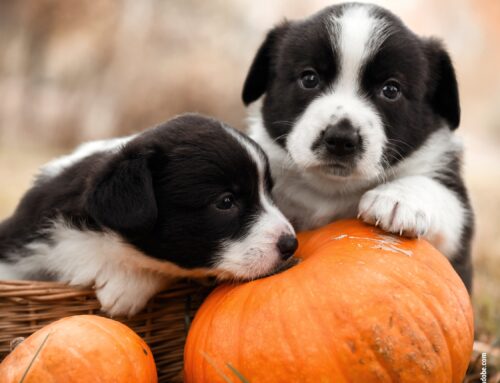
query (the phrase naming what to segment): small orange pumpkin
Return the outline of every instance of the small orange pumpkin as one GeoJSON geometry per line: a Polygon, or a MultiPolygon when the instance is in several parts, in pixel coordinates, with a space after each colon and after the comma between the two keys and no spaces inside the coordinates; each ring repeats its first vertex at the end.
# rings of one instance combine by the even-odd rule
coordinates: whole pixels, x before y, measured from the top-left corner
{"type": "Polygon", "coordinates": [[[0,365],[0,383],[40,383],[44,382],[59,383],[86,383],[90,382],[103,383],[113,382],[128,383],[157,383],[157,377],[156,368],[152,354],[146,343],[134,332],[122,323],[104,317],[89,315],[83,315],[64,318],[48,325],[37,331],[25,340],[8,355],[0,365]]]}
{"type": "Polygon", "coordinates": [[[353,220],[334,223],[318,230],[300,234],[298,256],[305,258],[300,264],[280,274],[243,284],[221,286],[210,295],[199,310],[190,330],[185,349],[185,380],[189,383],[240,381],[239,374],[252,383],[273,382],[461,382],[467,367],[473,344],[473,317],[469,296],[462,282],[445,257],[424,240],[412,240],[386,234],[373,227],[353,220]]]}

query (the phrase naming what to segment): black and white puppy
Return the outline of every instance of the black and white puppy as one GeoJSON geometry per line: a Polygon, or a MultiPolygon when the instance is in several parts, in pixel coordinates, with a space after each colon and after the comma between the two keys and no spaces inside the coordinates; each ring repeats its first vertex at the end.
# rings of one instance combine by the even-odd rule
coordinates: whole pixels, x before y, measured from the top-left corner
{"type": "Polygon", "coordinates": [[[473,229],[473,214],[461,175],[462,145],[453,132],[459,126],[460,114],[459,97],[454,69],[449,56],[439,41],[417,37],[395,15],[380,7],[368,4],[348,3],[329,7],[302,21],[286,22],[271,30],[257,53],[249,72],[243,90],[243,102],[248,105],[265,95],[255,117],[250,119],[250,134],[268,153],[275,182],[273,193],[277,204],[298,230],[314,228],[340,218],[359,217],[390,232],[425,237],[448,257],[470,290],[471,284],[470,246],[473,229]]]}
{"type": "Polygon", "coordinates": [[[13,216],[0,224],[0,279],[50,279],[83,286],[95,286],[98,298],[104,310],[113,315],[131,315],[142,309],[149,299],[176,277],[214,276],[223,279],[251,279],[272,273],[292,256],[297,246],[293,228],[270,198],[271,178],[267,159],[263,151],[249,138],[214,119],[191,114],[178,117],[159,126],[130,137],[86,143],[69,156],[54,160],[43,167],[33,186],[23,198],[13,216]]]}

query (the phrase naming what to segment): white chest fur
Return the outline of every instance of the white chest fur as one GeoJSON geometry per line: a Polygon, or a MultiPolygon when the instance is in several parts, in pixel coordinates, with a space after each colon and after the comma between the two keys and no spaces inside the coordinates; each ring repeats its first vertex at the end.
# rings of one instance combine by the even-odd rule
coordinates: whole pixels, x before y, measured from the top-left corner
{"type": "MultiPolygon", "coordinates": [[[[274,197],[278,206],[290,220],[295,227],[299,230],[303,230],[312,229],[321,226],[338,219],[345,218],[354,218],[357,214],[357,209],[359,201],[362,195],[368,188],[362,188],[333,194],[319,190],[315,187],[311,187],[311,183],[318,180],[308,180],[313,177],[303,177],[297,172],[290,170],[281,172],[276,178],[275,186],[273,190],[274,197]]],[[[277,173],[276,169],[273,174],[277,173]]]]}
{"type": "Polygon", "coordinates": [[[352,178],[328,178],[308,170],[299,169],[284,149],[271,139],[262,124],[261,118],[251,121],[251,135],[264,149],[270,158],[271,168],[275,182],[273,193],[277,204],[298,230],[307,230],[316,228],[338,219],[353,218],[359,215],[367,222],[381,226],[385,230],[410,236],[423,236],[451,259],[455,256],[460,246],[460,240],[467,217],[468,211],[456,193],[436,181],[433,177],[445,171],[451,155],[456,156],[461,154],[462,148],[460,141],[446,126],[432,134],[423,145],[410,156],[374,180],[367,180],[352,178]]]}

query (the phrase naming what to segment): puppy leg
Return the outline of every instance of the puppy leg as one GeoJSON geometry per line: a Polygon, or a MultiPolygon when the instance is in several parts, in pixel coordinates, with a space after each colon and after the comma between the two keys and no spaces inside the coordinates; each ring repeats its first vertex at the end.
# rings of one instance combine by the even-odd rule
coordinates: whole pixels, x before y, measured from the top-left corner
{"type": "Polygon", "coordinates": [[[126,316],[131,317],[143,309],[147,303],[156,293],[165,289],[172,281],[165,277],[146,271],[118,270],[113,268],[112,272],[107,272],[99,274],[96,281],[96,295],[101,304],[102,310],[111,316],[126,316]]]}
{"type": "Polygon", "coordinates": [[[470,293],[472,292],[473,272],[473,268],[470,255],[470,248],[464,248],[459,257],[457,257],[451,261],[453,267],[464,283],[470,293]]]}
{"type": "Polygon", "coordinates": [[[454,258],[462,247],[462,234],[468,218],[468,210],[455,193],[434,179],[424,176],[409,176],[380,185],[364,194],[359,202],[359,215],[365,222],[379,226],[387,231],[413,237],[424,237],[450,259],[454,258]]]}

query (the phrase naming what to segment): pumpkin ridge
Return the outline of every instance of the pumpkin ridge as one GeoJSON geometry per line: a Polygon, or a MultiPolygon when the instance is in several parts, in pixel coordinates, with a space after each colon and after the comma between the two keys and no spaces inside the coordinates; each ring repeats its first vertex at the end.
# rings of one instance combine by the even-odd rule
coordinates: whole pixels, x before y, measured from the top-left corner
{"type": "MultiPolygon", "coordinates": [[[[221,297],[215,301],[212,308],[212,312],[216,312],[220,305],[229,299],[231,295],[231,290],[229,293],[221,295],[221,297]]],[[[208,369],[212,371],[213,367],[205,358],[202,358],[203,363],[200,363],[199,368],[202,372],[203,371],[208,369]]],[[[210,357],[214,357],[214,355],[210,355],[208,354],[209,350],[207,349],[207,345],[208,339],[205,338],[205,340],[203,344],[203,348],[198,350],[199,353],[205,353],[210,357]]],[[[216,317],[212,317],[208,323],[206,323],[205,327],[210,333],[212,326],[213,328],[213,323],[216,317]]],[[[220,289],[227,289],[229,285],[223,285],[220,289]]],[[[209,314],[211,313],[206,313],[209,314]]]]}
{"type": "MultiPolygon", "coordinates": [[[[288,318],[284,317],[286,310],[282,310],[283,306],[289,307],[289,301],[286,302],[279,300],[273,303],[280,307],[272,313],[276,316],[271,320],[279,325],[273,327],[274,333],[274,337],[278,338],[281,334],[280,349],[280,355],[286,354],[288,358],[283,357],[284,363],[287,367],[291,365],[286,360],[296,360],[296,356],[300,354],[300,347],[297,345],[292,345],[286,335],[289,328],[288,323],[288,318]],[[286,352],[282,349],[286,348],[286,352]],[[299,350],[296,353],[295,350],[299,350]]],[[[266,283],[261,285],[258,290],[259,297],[264,296],[269,296],[269,291],[273,292],[274,291],[281,290],[283,283],[283,278],[277,278],[271,283],[266,283]]],[[[290,279],[294,279],[293,274],[288,274],[290,279]]],[[[298,370],[294,367],[292,367],[294,371],[298,370]]],[[[293,291],[298,291],[295,287],[293,291]]],[[[284,273],[291,271],[287,270],[284,273]]]]}
{"type": "MultiPolygon", "coordinates": [[[[193,358],[193,354],[197,351],[193,349],[189,350],[185,348],[184,351],[184,358],[185,360],[189,360],[193,358]]],[[[192,331],[188,333],[188,335],[192,340],[193,338],[197,340],[199,339],[199,332],[196,332],[192,331]]],[[[195,318],[194,319],[191,323],[189,327],[189,331],[193,326],[195,322],[195,321],[199,321],[202,319],[198,319],[203,317],[205,316],[201,313],[199,318],[195,318]]],[[[183,372],[185,377],[187,375],[187,371],[183,368],[184,372],[183,372]]],[[[188,338],[187,336],[186,339],[186,343],[187,345],[188,338]]]]}
{"type": "MultiPolygon", "coordinates": [[[[367,340],[362,337],[360,339],[371,351],[371,353],[378,364],[390,379],[393,382],[398,382],[398,378],[393,371],[388,367],[386,362],[379,354],[374,348],[374,345],[369,342],[370,336],[367,340]]],[[[374,275],[380,276],[382,274],[377,270],[369,269],[365,268],[364,270],[369,272],[374,275]]],[[[360,328],[360,327],[356,325],[355,321],[350,321],[350,324],[355,328],[358,333],[363,333],[360,328]]],[[[356,259],[356,257],[349,253],[341,254],[348,258],[352,258],[356,259]]],[[[383,273],[381,277],[384,277],[383,273]]],[[[324,256],[329,256],[325,254],[324,256]]]]}
{"type": "MultiPolygon", "coordinates": [[[[456,302],[458,302],[458,305],[462,314],[462,318],[467,324],[468,330],[469,328],[469,332],[473,337],[473,329],[469,323],[468,316],[465,312],[465,308],[463,307],[463,303],[458,297],[455,290],[457,287],[455,283],[447,278],[443,278],[435,269],[431,268],[425,260],[414,257],[411,259],[424,267],[433,274],[440,280],[445,282],[449,290],[455,299],[456,302]]],[[[370,269],[369,272],[376,272],[383,276],[387,276],[387,274],[383,274],[378,270],[370,269]]],[[[345,256],[349,256],[352,258],[358,258],[351,254],[342,254],[345,256]]],[[[429,244],[425,242],[426,245],[431,246],[433,250],[437,252],[438,250],[433,247],[429,244]]],[[[378,230],[373,232],[377,235],[378,230]]],[[[408,290],[408,287],[405,283],[404,285],[408,290]]],[[[327,244],[322,244],[321,248],[327,244]]],[[[389,255],[392,256],[392,254],[389,255]]]]}
{"type": "MultiPolygon", "coordinates": [[[[401,281],[395,281],[406,290],[405,291],[410,293],[416,300],[418,302],[434,317],[440,319],[442,315],[436,315],[436,311],[430,307],[428,303],[420,298],[407,285],[400,282],[401,281]]],[[[436,326],[441,336],[444,340],[444,343],[446,347],[446,353],[450,362],[450,368],[452,371],[452,365],[451,348],[449,343],[448,338],[444,333],[442,329],[439,325],[441,321],[439,320],[435,320],[438,325],[436,326]]],[[[434,344],[427,333],[422,327],[415,319],[414,323],[416,327],[420,330],[420,332],[429,344],[430,348],[434,349],[433,344],[434,344]]],[[[442,358],[438,357],[439,361],[443,371],[445,367],[443,364],[442,358]]],[[[404,312],[412,314],[410,310],[407,309],[403,309],[404,312]]],[[[401,310],[401,306],[399,309],[401,310]]],[[[441,356],[441,354],[438,355],[441,356]]]]}
{"type": "MultiPolygon", "coordinates": [[[[452,280],[445,278],[435,270],[428,265],[425,260],[418,257],[413,257],[412,260],[416,262],[421,266],[425,267],[427,271],[429,271],[438,279],[445,282],[448,291],[460,308],[460,311],[462,315],[461,322],[465,321],[470,334],[471,330],[471,325],[467,315],[463,306],[463,302],[458,298],[456,290],[457,286],[452,280]]],[[[391,277],[394,281],[403,286],[415,296],[417,296],[396,274],[392,274],[382,273],[381,270],[369,268],[370,273],[376,272],[378,274],[384,277],[391,277]]],[[[449,361],[453,360],[450,355],[451,351],[449,340],[445,337],[448,352],[450,356],[449,361]]],[[[423,242],[425,245],[423,250],[424,252],[429,251],[425,247],[430,247],[437,252],[436,249],[426,242],[423,242]]],[[[435,316],[435,311],[430,309],[428,305],[426,304],[427,309],[435,316]]],[[[353,258],[357,258],[353,255],[349,254],[342,254],[345,255],[349,255],[353,258]]],[[[378,231],[375,229],[374,234],[378,235],[378,231]]],[[[324,242],[321,247],[326,246],[324,242]]],[[[439,329],[442,334],[442,328],[439,329]]],[[[441,314],[438,318],[442,318],[441,314]]],[[[349,233],[348,236],[352,236],[349,233]]]]}
{"type": "MultiPolygon", "coordinates": [[[[87,361],[85,357],[82,357],[82,354],[73,348],[68,347],[68,348],[63,351],[66,352],[70,352],[76,357],[77,357],[78,362],[81,363],[90,367],[88,370],[91,371],[93,370],[93,366],[87,361]]],[[[101,382],[101,381],[100,377],[95,383],[97,383],[101,382]]]]}
{"type": "MultiPolygon", "coordinates": [[[[439,280],[444,282],[448,288],[449,291],[453,296],[459,307],[462,315],[462,319],[466,322],[469,330],[470,336],[473,337],[474,330],[473,329],[467,315],[461,299],[457,295],[456,291],[457,287],[458,287],[456,283],[448,278],[443,278],[442,274],[438,273],[438,271],[433,268],[423,259],[416,258],[414,260],[427,269],[427,271],[435,275],[439,280]]],[[[431,247],[434,251],[438,252],[438,250],[429,243],[424,242],[426,245],[431,247]]],[[[460,282],[460,283],[464,289],[465,287],[460,280],[460,282]]],[[[449,264],[449,261],[446,257],[446,259],[449,264]]]]}
{"type": "Polygon", "coordinates": [[[300,243],[297,253],[304,261],[282,273],[247,283],[213,291],[214,298],[203,303],[191,330],[196,332],[187,344],[186,377],[188,383],[221,381],[212,369],[199,369],[204,362],[197,351],[203,344],[207,352],[214,353],[219,365],[236,361],[244,366],[243,376],[253,382],[267,383],[288,382],[382,382],[386,383],[415,382],[458,383],[467,366],[472,338],[470,334],[473,328],[469,296],[446,258],[424,240],[411,240],[394,236],[386,238],[381,230],[355,220],[335,222],[317,230],[297,234],[300,243]]]}
{"type": "MultiPolygon", "coordinates": [[[[201,348],[194,349],[193,347],[193,349],[190,353],[186,353],[185,358],[195,358],[195,353],[200,353],[204,352],[199,349],[201,348]]],[[[201,343],[199,334],[200,334],[200,331],[196,332],[191,332],[190,336],[195,339],[195,344],[201,343]]],[[[198,371],[203,369],[204,360],[202,360],[202,363],[196,364],[193,367],[194,373],[198,373],[200,372],[198,371]]],[[[203,318],[209,314],[207,313],[202,313],[205,314],[197,318],[194,319],[197,320],[201,323],[203,323],[203,318]]],[[[194,320],[191,324],[190,329],[195,325],[195,321],[194,320]]],[[[208,326],[204,325],[203,327],[205,328],[208,326]]]]}
{"type": "MultiPolygon", "coordinates": [[[[435,310],[430,309],[428,305],[413,292],[396,274],[385,274],[376,268],[364,268],[364,271],[382,278],[388,281],[392,281],[403,287],[407,291],[408,291],[421,302],[428,311],[436,318],[435,310]]],[[[393,375],[387,367],[385,361],[383,364],[377,352],[369,342],[368,345],[371,349],[380,365],[381,365],[388,374],[393,382],[397,382],[399,378],[394,379],[393,375]]],[[[450,362],[453,359],[451,356],[449,340],[444,334],[441,328],[437,326],[445,341],[450,362]]],[[[420,331],[427,340],[430,346],[432,343],[423,329],[416,322],[416,324],[420,331]]],[[[358,258],[352,254],[348,253],[345,253],[341,256],[354,259],[358,258]]],[[[319,254],[319,256],[328,256],[328,254],[319,254]]],[[[429,270],[434,270],[426,265],[429,270]]],[[[360,331],[358,327],[354,325],[357,330],[360,331]]],[[[388,256],[393,256],[393,254],[388,254],[388,256]]],[[[319,248],[325,247],[325,244],[319,248]]],[[[376,266],[378,264],[374,263],[372,264],[376,266]]],[[[366,340],[364,343],[367,344],[366,340]]],[[[441,364],[442,366],[442,362],[440,359],[441,364]]],[[[448,287],[449,291],[451,289],[448,287]]],[[[438,316],[441,318],[441,315],[438,316]]]]}
{"type": "MultiPolygon", "coordinates": [[[[118,338],[105,327],[99,324],[95,319],[87,320],[91,318],[86,318],[86,321],[82,321],[85,323],[88,323],[93,325],[99,329],[105,334],[109,336],[114,342],[113,343],[118,346],[122,354],[126,355],[126,359],[131,367],[136,365],[135,361],[131,359],[129,354],[124,348],[121,342],[121,338],[118,338]]],[[[134,370],[134,376],[137,381],[139,381],[138,370],[135,368],[129,370],[134,370]]],[[[115,328],[120,328],[123,326],[128,327],[120,323],[119,322],[120,326],[115,326],[115,328]]],[[[84,318],[78,318],[79,320],[84,318]]]]}
{"type": "MultiPolygon", "coordinates": [[[[382,278],[388,281],[392,281],[403,287],[405,290],[410,292],[435,318],[436,316],[436,312],[428,306],[428,304],[418,297],[396,274],[391,274],[383,273],[377,268],[365,267],[364,271],[382,278]]],[[[392,373],[392,369],[388,368],[386,363],[378,354],[373,345],[365,341],[363,342],[369,346],[380,365],[387,373],[393,382],[397,382],[399,378],[392,373]]],[[[318,254],[332,242],[332,238],[323,242],[316,248],[317,250],[318,256],[329,256],[329,254],[318,254]]],[[[448,356],[451,364],[452,360],[449,341],[439,326],[437,326],[445,341],[448,356]]],[[[426,340],[431,348],[433,343],[430,340],[426,332],[422,330],[421,326],[416,321],[415,323],[420,332],[426,340]]],[[[413,261],[420,263],[435,274],[438,274],[424,262],[422,260],[413,258],[413,261]]],[[[353,259],[359,259],[355,255],[348,253],[342,253],[341,256],[353,259]]],[[[360,236],[356,236],[355,240],[362,240],[369,243],[373,240],[369,238],[364,238],[360,236]]],[[[346,239],[354,240],[353,235],[345,233],[347,235],[346,239]]],[[[439,358],[440,365],[443,366],[443,361],[439,358]]],[[[379,235],[378,231],[374,231],[374,235],[379,235]]],[[[393,257],[392,253],[386,255],[393,257]]],[[[378,266],[376,262],[371,265],[378,266]]],[[[354,325],[357,330],[360,331],[358,327],[354,325]]],[[[386,253],[388,251],[381,249],[386,253]]],[[[448,290],[451,290],[448,285],[448,290]]],[[[440,314],[439,318],[443,317],[440,314]]],[[[338,240],[343,240],[343,238],[338,240]]]]}
{"type": "MultiPolygon", "coordinates": [[[[456,290],[458,286],[453,281],[448,278],[445,278],[435,270],[428,265],[421,261],[424,266],[435,275],[442,281],[447,285],[448,289],[453,297],[458,304],[463,319],[467,324],[468,329],[471,337],[473,337],[474,331],[468,318],[465,307],[463,306],[463,302],[457,295],[456,290]]],[[[465,290],[465,287],[460,280],[461,285],[465,290]]]]}
{"type": "Polygon", "coordinates": [[[38,347],[41,338],[48,339],[43,350],[39,354],[41,359],[27,377],[26,383],[61,383],[72,382],[76,383],[113,381],[141,383],[152,383],[157,381],[156,370],[151,352],[144,353],[143,349],[150,349],[133,331],[126,326],[114,320],[98,316],[82,315],[76,315],[62,318],[44,326],[25,339],[22,345],[12,351],[0,365],[0,382],[19,383],[19,377],[25,370],[26,359],[32,359],[41,348],[38,347]],[[118,343],[122,338],[125,343],[131,340],[127,350],[130,355],[128,359],[124,357],[118,343]],[[142,342],[145,348],[138,347],[138,341],[142,342]],[[131,368],[141,372],[137,374],[132,373],[131,368]],[[115,337],[111,336],[109,332],[116,333],[115,337]]]}
{"type": "MultiPolygon", "coordinates": [[[[456,290],[456,286],[450,286],[451,281],[446,278],[441,279],[446,283],[451,292],[451,293],[454,297],[456,302],[458,302],[458,305],[460,309],[460,311],[464,320],[467,324],[467,329],[468,327],[470,337],[472,338],[474,337],[474,333],[473,322],[469,321],[468,318],[469,316],[466,311],[470,311],[463,306],[463,302],[457,295],[456,290]]],[[[464,289],[466,287],[462,285],[464,289]]]]}
{"type": "MultiPolygon", "coordinates": [[[[349,382],[349,381],[342,370],[341,365],[342,365],[339,361],[339,356],[337,355],[337,351],[334,347],[331,354],[333,361],[337,367],[337,371],[341,376],[343,380],[343,382],[349,382]]],[[[310,284],[307,284],[307,296],[309,298],[315,299],[315,297],[310,288],[310,284]]],[[[324,327],[328,328],[328,326],[324,326],[324,323],[318,314],[315,318],[316,323],[321,323],[323,329],[324,327]]],[[[311,300],[306,298],[302,300],[307,303],[306,304],[309,309],[310,308],[312,307],[311,303],[311,300]]],[[[302,289],[303,292],[306,289],[302,289]]],[[[337,380],[335,383],[339,383],[337,380]]],[[[304,297],[306,294],[303,293],[304,297]]],[[[308,310],[311,311],[313,310],[308,310]]]]}
{"type": "MultiPolygon", "coordinates": [[[[442,315],[433,308],[425,301],[418,297],[418,295],[405,283],[395,275],[385,275],[385,277],[395,282],[401,286],[407,291],[418,301],[423,304],[423,305],[434,317],[439,319],[438,321],[441,325],[442,321],[442,315]]],[[[451,354],[452,346],[451,348],[450,342],[448,338],[443,331],[442,326],[437,326],[439,330],[440,334],[441,334],[445,341],[447,354],[452,368],[452,375],[453,373],[453,365],[452,361],[454,359],[451,354]]],[[[425,336],[431,345],[433,344],[428,337],[425,331],[423,331],[424,336],[425,336]]],[[[416,322],[414,323],[421,329],[420,325],[416,322]]],[[[449,291],[453,289],[448,288],[449,291]]]]}
{"type": "MultiPolygon", "coordinates": [[[[209,365],[205,358],[202,358],[201,363],[193,365],[195,370],[203,371],[208,368],[207,367],[207,363],[209,365]]],[[[203,346],[196,349],[197,350],[193,349],[193,353],[198,352],[201,356],[202,354],[207,352],[206,349],[206,345],[207,341],[206,339],[203,346]]],[[[203,326],[205,329],[209,329],[212,323],[213,319],[209,322],[204,324],[203,326]]],[[[197,333],[194,333],[195,337],[195,339],[199,339],[199,332],[200,334],[199,330],[197,333]]],[[[199,318],[200,323],[205,323],[202,321],[203,317],[202,317],[199,318]]],[[[209,312],[204,314],[206,316],[210,317],[209,312]]],[[[192,328],[195,323],[194,321],[191,325],[192,328]]],[[[217,302],[221,300],[222,296],[221,297],[221,298],[217,300],[217,302]]],[[[200,373],[197,371],[195,371],[195,373],[200,373]]],[[[191,356],[192,358],[197,356],[191,356]]],[[[199,343],[201,344],[201,340],[199,343]]]]}
{"type": "MultiPolygon", "coordinates": [[[[189,327],[189,330],[191,330],[197,321],[198,322],[203,323],[203,318],[207,315],[209,315],[205,312],[200,312],[199,315],[194,318],[189,327]]],[[[189,350],[185,348],[184,351],[184,356],[185,360],[189,360],[193,358],[194,358],[193,354],[200,351],[194,349],[190,350],[189,350]]],[[[191,342],[193,338],[197,341],[194,343],[198,343],[199,336],[199,332],[190,331],[188,332],[188,336],[186,339],[186,345],[188,341],[189,338],[191,342]]],[[[215,300],[217,297],[213,295],[206,298],[207,301],[211,300],[215,300]]],[[[196,365],[192,368],[194,369],[198,368],[199,365],[196,365]]],[[[184,373],[186,376],[187,372],[184,368],[184,373]]]]}
{"type": "MultiPolygon", "coordinates": [[[[378,364],[387,375],[390,379],[392,382],[396,382],[397,383],[399,378],[398,376],[394,377],[395,373],[394,371],[387,366],[387,363],[379,353],[374,349],[374,345],[370,342],[367,340],[363,339],[363,337],[360,337],[360,341],[361,341],[366,345],[367,345],[371,352],[374,358],[378,363],[378,364]]],[[[352,326],[361,334],[363,333],[357,325],[352,320],[352,326]]]]}
{"type": "MultiPolygon", "coordinates": [[[[437,317],[435,310],[431,309],[428,304],[418,297],[402,280],[397,277],[397,274],[383,274],[380,270],[373,268],[365,268],[365,272],[376,276],[386,280],[394,282],[402,287],[414,297],[435,317],[437,317]]],[[[391,373],[392,369],[388,369],[386,364],[384,359],[380,357],[378,352],[374,349],[374,345],[366,341],[364,341],[372,351],[380,365],[381,365],[388,374],[393,382],[398,382],[399,377],[394,378],[393,374],[391,373]],[[381,360],[385,362],[382,363],[381,360]]],[[[452,360],[450,352],[450,347],[448,339],[444,334],[440,326],[437,326],[445,342],[450,361],[452,360]]],[[[416,320],[415,324],[418,328],[423,336],[431,347],[433,343],[429,338],[427,334],[418,323],[416,320]]],[[[358,326],[351,322],[358,332],[362,333],[358,326]]],[[[357,258],[349,254],[347,255],[353,258],[357,258]]],[[[439,364],[443,365],[441,359],[439,364]]],[[[442,318],[440,314],[438,318],[442,318]]],[[[409,312],[409,309],[404,311],[409,312]]]]}
{"type": "MultiPolygon", "coordinates": [[[[378,351],[374,349],[375,344],[372,344],[370,335],[366,338],[364,337],[360,337],[359,340],[368,347],[371,351],[371,353],[378,364],[387,375],[391,381],[397,383],[399,380],[398,374],[395,372],[393,370],[384,359],[379,353],[378,351]]],[[[350,323],[356,330],[360,334],[364,333],[354,320],[350,321],[350,323]]]]}
{"type": "MultiPolygon", "coordinates": [[[[283,313],[287,312],[281,308],[284,306],[288,306],[289,303],[283,300],[278,303],[280,303],[280,310],[277,310],[279,317],[280,321],[280,325],[281,331],[285,336],[283,340],[286,340],[286,344],[290,354],[293,360],[298,360],[297,356],[301,353],[300,345],[296,344],[296,342],[293,344],[291,343],[289,337],[287,340],[286,334],[290,332],[289,328],[291,327],[288,322],[288,318],[283,318],[283,313]]],[[[298,373],[302,376],[302,371],[297,371],[297,367],[296,369],[295,365],[293,369],[295,377],[298,373]]],[[[297,284],[298,280],[295,280],[295,284],[292,286],[304,286],[301,284],[297,284]]],[[[301,294],[303,289],[295,289],[296,293],[300,292],[301,294]]],[[[333,361],[338,365],[337,360],[333,361]]]]}
{"type": "MultiPolygon", "coordinates": [[[[372,337],[368,336],[367,338],[363,337],[359,339],[364,344],[371,350],[371,353],[376,361],[381,368],[386,374],[392,382],[398,382],[399,380],[398,374],[388,365],[389,362],[385,361],[378,351],[374,347],[376,346],[370,341],[372,337]]],[[[380,271],[369,268],[365,268],[364,270],[370,272],[370,274],[375,275],[378,277],[382,276],[384,279],[385,275],[381,274],[380,271]]],[[[360,334],[364,333],[354,320],[350,321],[350,323],[356,330],[360,334]]],[[[347,257],[356,259],[356,257],[351,254],[345,254],[347,257]]],[[[385,278],[387,280],[389,279],[385,278]]]]}
{"type": "MultiPolygon", "coordinates": [[[[202,358],[201,363],[198,364],[200,365],[195,365],[195,369],[197,367],[202,371],[208,368],[206,366],[210,364],[205,360],[207,358],[202,358]]],[[[194,353],[196,351],[202,355],[205,353],[208,355],[206,348],[207,348],[206,345],[208,340],[205,340],[204,345],[196,350],[193,350],[194,353]]],[[[205,329],[210,329],[211,326],[214,319],[212,318],[208,323],[204,324],[205,329]]],[[[220,298],[216,300],[215,307],[217,307],[217,304],[223,299],[222,295],[220,298]]],[[[203,324],[202,317],[198,320],[203,324]]],[[[205,314],[205,315],[209,316],[210,312],[205,314]]],[[[195,323],[193,322],[191,326],[192,328],[195,323]]],[[[198,336],[199,333],[194,334],[198,336]]],[[[219,297],[215,296],[213,297],[217,298],[219,297]]]]}
{"type": "MultiPolygon", "coordinates": [[[[473,324],[468,320],[469,315],[466,313],[466,309],[463,305],[463,301],[458,297],[456,289],[457,289],[457,285],[454,282],[447,278],[444,278],[433,269],[429,268],[429,270],[432,270],[437,277],[446,284],[451,294],[455,299],[458,304],[463,321],[467,323],[467,329],[468,327],[470,337],[473,338],[474,334],[473,324]]],[[[460,280],[461,287],[465,289],[465,287],[460,280]]]]}
{"type": "MultiPolygon", "coordinates": [[[[281,326],[277,326],[280,328],[280,332],[284,335],[282,339],[282,343],[280,344],[284,344],[288,351],[288,354],[291,355],[293,360],[297,358],[295,356],[296,354],[295,350],[294,348],[290,341],[290,339],[286,336],[289,331],[287,329],[291,326],[288,326],[287,319],[288,318],[284,318],[284,313],[283,315],[284,310],[278,310],[279,319],[281,326]]],[[[282,301],[283,302],[280,302],[281,307],[287,303],[282,301]]],[[[294,369],[295,371],[295,366],[294,369]]]]}
{"type": "MultiPolygon", "coordinates": [[[[249,289],[245,289],[246,297],[245,297],[241,306],[242,309],[239,312],[238,330],[238,334],[242,334],[243,322],[243,318],[246,324],[247,321],[245,309],[251,297],[251,292],[249,289]]],[[[238,351],[236,357],[238,362],[238,366],[233,365],[238,371],[244,374],[241,367],[245,365],[241,363],[242,357],[242,353],[245,348],[240,346],[242,341],[240,336],[237,340],[237,344],[236,348],[238,351]]],[[[230,370],[226,365],[225,367],[230,370]]],[[[231,371],[232,375],[234,373],[231,371]]]]}
{"type": "MultiPolygon", "coordinates": [[[[220,299],[216,301],[212,310],[214,312],[218,311],[217,310],[224,302],[229,300],[234,290],[230,290],[228,294],[222,295],[220,299]]],[[[216,318],[216,316],[212,316],[207,326],[209,330],[214,327],[213,324],[216,318]]],[[[213,368],[204,357],[203,362],[203,369],[206,370],[208,366],[209,367],[213,369],[213,368]]],[[[207,345],[209,340],[210,339],[206,338],[203,346],[203,350],[202,351],[206,353],[208,355],[207,349],[207,345]]],[[[227,288],[227,286],[232,286],[230,285],[226,285],[222,288],[227,288]]],[[[235,289],[239,287],[240,286],[236,286],[235,289]]]]}
{"type": "MultiPolygon", "coordinates": [[[[415,257],[414,260],[424,267],[429,271],[435,275],[437,275],[440,280],[445,281],[448,287],[455,297],[457,297],[456,291],[455,291],[457,287],[456,283],[448,278],[443,278],[442,274],[438,273],[435,269],[431,267],[425,259],[420,259],[419,257],[415,257]]],[[[440,252],[433,245],[421,239],[417,239],[418,246],[426,245],[424,247],[430,247],[434,252],[440,252]]],[[[465,317],[466,317],[464,308],[462,304],[462,301],[457,298],[457,302],[458,302],[463,312],[465,317]]],[[[448,258],[444,257],[449,265],[450,260],[448,258]]],[[[426,249],[423,251],[427,251],[426,249]]]]}

